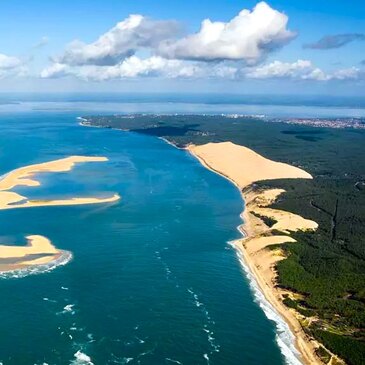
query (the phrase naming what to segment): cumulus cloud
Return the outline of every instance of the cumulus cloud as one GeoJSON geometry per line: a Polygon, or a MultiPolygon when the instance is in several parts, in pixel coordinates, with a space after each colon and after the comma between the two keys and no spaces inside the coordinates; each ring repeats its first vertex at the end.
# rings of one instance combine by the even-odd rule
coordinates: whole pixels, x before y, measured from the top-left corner
{"type": "Polygon", "coordinates": [[[260,66],[248,66],[241,63],[227,61],[214,63],[204,63],[195,61],[175,60],[171,60],[157,56],[153,56],[143,59],[136,56],[132,56],[115,65],[109,66],[99,66],[93,65],[73,67],[63,64],[54,64],[42,71],[41,77],[46,78],[57,78],[65,76],[73,76],[86,81],[97,81],[118,80],[141,77],[151,77],[197,79],[228,79],[235,80],[256,79],[278,79],[301,80],[316,81],[321,82],[335,80],[356,80],[363,79],[364,75],[361,70],[355,67],[345,69],[341,69],[328,73],[317,67],[310,60],[299,60],[291,63],[287,62],[276,61],[260,66]]]}
{"type": "Polygon", "coordinates": [[[204,61],[221,60],[243,60],[250,64],[258,63],[268,53],[286,44],[295,37],[295,34],[287,29],[288,17],[284,14],[272,8],[264,2],[259,2],[252,11],[245,9],[241,11],[238,15],[228,22],[214,22],[208,19],[204,20],[201,25],[201,29],[195,34],[189,35],[176,41],[166,41],[161,44],[159,48],[159,54],[167,58],[204,61]]]}
{"type": "Polygon", "coordinates": [[[279,61],[275,61],[263,66],[254,68],[246,73],[247,78],[262,79],[270,79],[281,78],[301,80],[329,81],[332,80],[354,80],[359,79],[361,74],[360,69],[354,67],[346,69],[337,70],[331,73],[327,73],[319,68],[314,66],[312,62],[307,60],[299,60],[292,63],[287,63],[279,61]]]}
{"type": "Polygon", "coordinates": [[[141,15],[130,15],[130,16],[102,35],[94,43],[86,44],[80,41],[73,41],[67,48],[63,55],[54,59],[57,63],[75,66],[86,65],[116,65],[122,60],[135,54],[139,49],[156,47],[161,41],[177,34],[179,27],[175,21],[156,21],[145,17],[141,15]]]}
{"type": "Polygon", "coordinates": [[[351,68],[343,69],[335,71],[331,76],[333,79],[342,80],[355,80],[359,79],[362,75],[360,68],[352,67],[351,68]]]}
{"type": "Polygon", "coordinates": [[[178,60],[170,60],[157,56],[153,56],[143,59],[136,56],[130,56],[116,65],[108,66],[89,65],[76,67],[71,67],[67,65],[56,63],[43,70],[41,74],[41,78],[57,78],[71,75],[84,80],[91,81],[101,81],[141,77],[148,77],[181,78],[186,78],[203,76],[204,68],[193,64],[178,60]]]}
{"type": "Polygon", "coordinates": [[[171,60],[157,56],[153,56],[143,59],[134,55],[125,59],[116,65],[108,66],[104,66],[90,65],[73,67],[63,64],[56,63],[43,70],[41,74],[41,78],[57,78],[67,76],[74,76],[80,79],[88,81],[102,81],[142,77],[184,78],[196,79],[205,78],[215,78],[236,79],[241,70],[238,67],[224,63],[209,64],[179,60],[171,60]]]}
{"type": "Polygon", "coordinates": [[[19,58],[2,54],[0,52],[0,76],[1,78],[9,76],[20,76],[25,74],[26,72],[26,68],[24,64],[19,58]]]}
{"type": "MultiPolygon", "coordinates": [[[[158,21],[139,15],[131,15],[103,34],[95,41],[88,44],[78,41],[72,42],[60,56],[51,59],[52,63],[40,73],[41,78],[56,78],[71,76],[85,80],[102,81],[144,77],[181,78],[219,78],[240,80],[253,79],[285,78],[295,80],[309,80],[322,81],[359,79],[362,74],[358,68],[343,69],[328,73],[317,67],[307,60],[299,60],[293,63],[276,61],[263,65],[267,56],[293,39],[297,35],[287,28],[288,16],[274,9],[264,2],[260,2],[251,10],[244,9],[232,19],[226,22],[203,20],[199,32],[178,38],[180,27],[175,21],[158,21]]],[[[353,40],[361,38],[359,34],[326,37],[316,43],[331,45],[345,44],[353,40]]]]}
{"type": "Polygon", "coordinates": [[[334,49],[342,47],[354,41],[365,41],[365,34],[357,33],[346,33],[348,34],[343,34],[331,35],[325,36],[316,42],[309,44],[304,45],[304,48],[323,50],[334,49]]]}
{"type": "Polygon", "coordinates": [[[275,61],[266,65],[259,67],[253,69],[247,73],[247,77],[252,78],[260,79],[271,78],[289,78],[296,77],[299,75],[303,75],[308,73],[308,71],[312,71],[313,67],[311,62],[307,60],[299,60],[293,63],[286,63],[279,61],[275,61]]]}
{"type": "Polygon", "coordinates": [[[40,74],[41,78],[57,78],[61,77],[66,76],[70,73],[70,69],[67,65],[59,63],[53,63],[53,64],[49,66],[42,70],[40,74]]]}
{"type": "Polygon", "coordinates": [[[21,60],[16,57],[10,56],[8,56],[4,54],[0,54],[0,70],[8,70],[13,69],[18,67],[22,64],[21,60]]]}

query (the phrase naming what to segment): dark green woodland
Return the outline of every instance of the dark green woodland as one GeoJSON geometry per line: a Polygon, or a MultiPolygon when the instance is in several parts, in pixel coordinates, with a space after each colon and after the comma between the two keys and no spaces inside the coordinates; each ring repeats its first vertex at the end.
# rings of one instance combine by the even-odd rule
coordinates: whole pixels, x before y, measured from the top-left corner
{"type": "MultiPolygon", "coordinates": [[[[85,117],[85,124],[104,127],[121,129],[165,138],[180,148],[190,143],[201,144],[212,142],[228,141],[249,147],[268,158],[300,167],[313,175],[313,180],[288,179],[260,182],[257,187],[277,187],[287,190],[272,207],[295,213],[317,222],[320,227],[314,232],[297,232],[290,235],[298,241],[280,246],[287,253],[287,259],[279,262],[277,266],[279,286],[300,294],[300,300],[285,298],[284,303],[305,316],[314,318],[310,325],[303,327],[308,334],[316,338],[329,350],[338,355],[349,364],[365,364],[365,130],[353,129],[317,128],[277,122],[251,117],[238,117],[189,115],[181,116],[136,115],[132,118],[123,116],[85,117]]],[[[330,358],[324,348],[319,348],[318,353],[325,362],[330,358]]],[[[270,225],[276,222],[266,221],[270,225]]]]}

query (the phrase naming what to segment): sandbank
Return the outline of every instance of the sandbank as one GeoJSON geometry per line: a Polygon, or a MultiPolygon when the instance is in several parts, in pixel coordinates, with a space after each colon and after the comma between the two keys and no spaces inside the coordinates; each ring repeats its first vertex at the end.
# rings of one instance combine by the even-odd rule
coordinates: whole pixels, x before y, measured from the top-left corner
{"type": "Polygon", "coordinates": [[[38,186],[40,185],[39,181],[38,181],[33,178],[35,174],[43,172],[65,172],[69,171],[73,168],[76,163],[93,162],[101,162],[109,160],[105,157],[74,156],[69,157],[42,163],[36,164],[22,167],[14,170],[4,175],[0,181],[0,190],[10,190],[16,186],[38,186]]]}
{"type": "Polygon", "coordinates": [[[26,237],[28,242],[27,245],[21,246],[0,245],[0,264],[1,272],[23,269],[31,266],[48,264],[58,259],[65,251],[57,249],[48,238],[40,235],[30,235],[26,237]]]}
{"type": "MultiPolygon", "coordinates": [[[[73,197],[68,199],[36,200],[32,200],[11,190],[18,186],[36,187],[41,185],[35,175],[40,173],[49,172],[65,172],[69,171],[78,163],[107,161],[106,157],[70,156],[69,157],[38,164],[31,165],[15,169],[4,175],[0,179],[0,210],[22,208],[53,206],[64,206],[107,203],[114,202],[120,199],[120,195],[116,194],[105,198],[91,197],[73,197]]],[[[38,265],[45,265],[63,258],[67,253],[70,258],[70,252],[56,249],[46,237],[38,235],[26,236],[28,240],[28,245],[24,246],[18,246],[0,245],[0,272],[12,271],[26,268],[38,265]]]]}
{"type": "Polygon", "coordinates": [[[35,207],[56,206],[86,205],[91,204],[97,204],[114,202],[120,199],[119,194],[115,194],[109,197],[104,198],[88,197],[75,197],[68,199],[41,200],[29,200],[25,197],[13,192],[0,192],[0,210],[10,209],[25,208],[35,207]]]}
{"type": "Polygon", "coordinates": [[[117,194],[107,198],[87,197],[75,197],[68,199],[42,200],[30,200],[26,197],[10,190],[18,186],[27,186],[31,187],[40,186],[40,182],[36,179],[35,175],[40,173],[49,172],[66,172],[71,170],[77,163],[94,162],[103,162],[109,160],[105,157],[73,156],[43,163],[26,166],[14,170],[2,176],[0,183],[0,210],[5,209],[9,209],[33,207],[46,206],[69,205],[99,204],[117,201],[121,197],[117,194]]]}

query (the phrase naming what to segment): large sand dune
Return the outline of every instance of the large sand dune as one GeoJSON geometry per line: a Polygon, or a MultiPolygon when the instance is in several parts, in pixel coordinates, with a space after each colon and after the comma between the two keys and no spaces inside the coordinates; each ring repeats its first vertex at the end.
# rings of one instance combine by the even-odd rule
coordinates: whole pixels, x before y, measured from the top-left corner
{"type": "Polygon", "coordinates": [[[236,248],[242,252],[247,264],[256,278],[266,298],[277,310],[288,323],[296,337],[296,347],[301,353],[303,362],[307,364],[321,364],[315,353],[315,347],[318,345],[307,338],[297,318],[297,314],[285,306],[282,301],[283,293],[276,285],[276,277],[275,266],[278,261],[286,258],[282,251],[276,248],[278,244],[296,242],[289,234],[294,231],[303,230],[312,230],[318,227],[317,223],[290,212],[274,209],[267,207],[286,191],[282,189],[257,189],[253,183],[260,181],[278,179],[296,179],[300,178],[311,179],[311,175],[300,168],[266,158],[246,147],[227,142],[220,143],[210,143],[200,146],[190,145],[186,148],[206,167],[230,180],[239,188],[245,201],[245,210],[242,214],[244,224],[239,228],[245,237],[236,241],[236,248]],[[269,217],[277,221],[272,227],[268,227],[260,217],[269,217]],[[284,234],[276,234],[279,230],[284,234]]]}
{"type": "Polygon", "coordinates": [[[199,146],[191,145],[187,147],[189,151],[199,158],[202,162],[212,169],[228,178],[242,189],[254,182],[271,179],[292,178],[304,178],[311,179],[312,177],[309,173],[297,167],[283,163],[273,161],[262,156],[250,149],[246,147],[234,144],[230,142],[224,142],[220,143],[210,143],[199,146]]]}

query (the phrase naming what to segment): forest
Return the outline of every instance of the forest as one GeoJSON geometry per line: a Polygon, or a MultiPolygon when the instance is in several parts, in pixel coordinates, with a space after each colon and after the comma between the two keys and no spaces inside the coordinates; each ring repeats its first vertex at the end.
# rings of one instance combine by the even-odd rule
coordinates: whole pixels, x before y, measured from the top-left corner
{"type": "MultiPolygon", "coordinates": [[[[251,148],[265,157],[297,166],[312,174],[314,180],[294,180],[286,179],[260,182],[256,188],[275,187],[287,190],[271,207],[292,212],[317,222],[320,227],[314,232],[298,232],[290,234],[298,242],[281,245],[288,257],[277,264],[278,280],[277,285],[300,295],[298,300],[286,298],[283,302],[304,316],[315,320],[308,321],[303,326],[308,335],[318,339],[327,349],[343,358],[347,364],[365,364],[365,159],[364,154],[365,130],[320,128],[273,122],[268,119],[253,117],[236,117],[216,115],[144,115],[122,116],[84,117],[88,125],[122,129],[154,136],[162,137],[179,147],[183,147],[190,143],[203,144],[210,142],[230,141],[251,148]]],[[[319,354],[324,362],[330,361],[323,347],[319,354]]],[[[266,221],[270,226],[275,222],[266,221]]]]}

